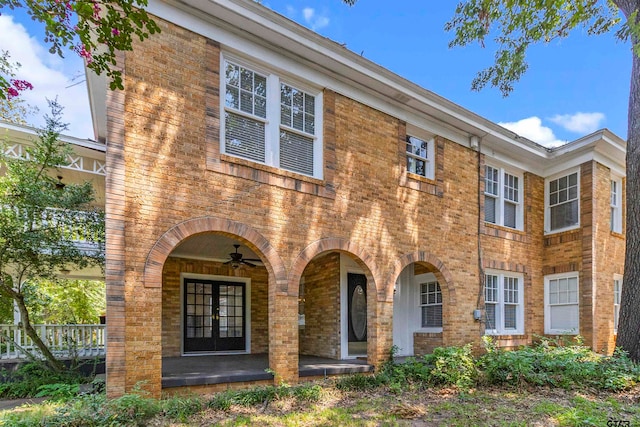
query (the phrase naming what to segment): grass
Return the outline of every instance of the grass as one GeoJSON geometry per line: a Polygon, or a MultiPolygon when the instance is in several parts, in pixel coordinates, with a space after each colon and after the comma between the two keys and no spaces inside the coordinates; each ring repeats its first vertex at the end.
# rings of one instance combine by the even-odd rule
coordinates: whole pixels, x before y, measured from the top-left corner
{"type": "MultiPolygon", "coordinates": [[[[141,396],[107,402],[102,395],[86,396],[81,399],[66,403],[47,402],[0,413],[0,426],[25,427],[45,425],[90,425],[199,426],[203,425],[236,426],[403,426],[415,425],[434,426],[604,426],[611,420],[628,421],[631,426],[640,425],[640,387],[620,393],[589,392],[546,387],[516,390],[494,387],[461,390],[457,388],[440,387],[392,393],[388,386],[366,391],[340,391],[331,380],[312,385],[320,394],[319,399],[310,401],[300,397],[293,392],[281,393],[276,387],[276,396],[267,403],[256,400],[250,404],[240,398],[224,409],[214,408],[207,404],[213,397],[181,396],[158,401],[141,396]]],[[[259,390],[254,396],[270,396],[263,390],[259,390]]],[[[287,387],[290,392],[298,387],[287,387]]],[[[253,391],[244,391],[244,396],[253,391]]]]}
{"type": "Polygon", "coordinates": [[[401,364],[387,363],[374,375],[357,375],[295,386],[273,386],[219,393],[211,396],[177,396],[161,400],[151,399],[140,387],[117,399],[107,400],[104,393],[71,397],[72,388],[58,384],[44,389],[58,400],[0,413],[0,426],[182,426],[216,425],[225,426],[402,426],[409,425],[440,426],[575,426],[640,425],[640,368],[623,355],[601,357],[580,346],[555,346],[544,343],[537,347],[508,352],[490,348],[486,354],[478,358],[473,357],[469,346],[436,350],[433,354],[401,364]]]}

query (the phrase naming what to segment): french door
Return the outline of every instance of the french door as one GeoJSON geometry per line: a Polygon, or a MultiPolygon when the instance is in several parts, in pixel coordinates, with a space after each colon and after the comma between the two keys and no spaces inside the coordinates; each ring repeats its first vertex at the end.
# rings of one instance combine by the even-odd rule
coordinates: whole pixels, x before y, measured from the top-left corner
{"type": "Polygon", "coordinates": [[[246,304],[245,283],[184,278],[184,352],[242,351],[246,349],[246,315],[245,310],[246,304]]]}

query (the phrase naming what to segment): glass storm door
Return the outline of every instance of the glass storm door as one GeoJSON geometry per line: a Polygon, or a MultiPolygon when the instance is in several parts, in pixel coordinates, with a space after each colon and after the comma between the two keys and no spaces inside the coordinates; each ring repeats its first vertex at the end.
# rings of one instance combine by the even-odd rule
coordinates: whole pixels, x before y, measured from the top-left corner
{"type": "Polygon", "coordinates": [[[367,281],[365,275],[361,274],[348,273],[348,297],[347,306],[348,328],[348,343],[349,355],[358,355],[367,353],[366,343],[367,339],[367,311],[366,288],[367,281]]]}
{"type": "Polygon", "coordinates": [[[184,279],[184,352],[236,351],[245,349],[245,283],[189,279],[184,279]]]}

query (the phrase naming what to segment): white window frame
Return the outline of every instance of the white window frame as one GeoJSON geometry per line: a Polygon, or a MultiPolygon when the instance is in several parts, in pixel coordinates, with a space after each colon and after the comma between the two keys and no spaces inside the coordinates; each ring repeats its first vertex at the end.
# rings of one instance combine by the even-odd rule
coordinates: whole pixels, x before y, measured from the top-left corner
{"type": "MultiPolygon", "coordinates": [[[[576,229],[580,227],[580,216],[581,208],[580,199],[581,195],[580,188],[580,169],[578,168],[572,170],[566,171],[547,178],[545,180],[545,234],[551,234],[576,229]],[[558,180],[564,177],[568,177],[576,173],[576,179],[577,192],[576,199],[572,199],[570,201],[577,200],[577,204],[578,216],[577,223],[566,227],[551,230],[551,210],[552,206],[550,204],[550,185],[552,181],[558,180]]],[[[553,206],[558,206],[561,204],[557,203],[553,206]]],[[[564,203],[570,202],[568,201],[564,203]]]]}
{"type": "Polygon", "coordinates": [[[580,277],[578,272],[568,272],[570,273],[565,273],[550,275],[544,277],[544,318],[545,334],[562,335],[575,335],[579,334],[580,326],[580,277]],[[564,279],[570,279],[575,277],[576,281],[576,302],[556,303],[552,304],[555,306],[577,306],[577,324],[575,328],[567,329],[551,329],[551,315],[550,292],[550,288],[551,282],[564,279]]]}
{"type": "Polygon", "coordinates": [[[488,335],[519,335],[524,334],[524,275],[512,272],[495,270],[485,270],[485,288],[484,292],[485,304],[485,309],[487,304],[491,304],[495,306],[495,328],[490,329],[486,327],[484,332],[488,335]],[[516,328],[505,328],[505,305],[516,305],[516,328]],[[517,302],[507,301],[505,289],[505,279],[515,279],[517,286],[517,302]],[[492,298],[487,298],[486,280],[487,276],[497,277],[497,294],[495,300],[492,298]]]}
{"type": "Polygon", "coordinates": [[[407,160],[407,173],[430,179],[434,179],[435,171],[434,161],[435,151],[435,141],[433,137],[426,138],[415,133],[407,131],[405,142],[405,152],[407,160]],[[423,156],[418,153],[411,152],[406,150],[409,144],[409,138],[414,138],[427,144],[424,156],[423,156]],[[409,157],[419,161],[423,161],[425,164],[424,175],[419,174],[409,170],[409,157]]]}
{"type": "Polygon", "coordinates": [[[612,176],[611,180],[610,199],[611,216],[610,221],[610,228],[612,232],[622,233],[622,181],[619,177],[612,176]]]}
{"type": "Polygon", "coordinates": [[[613,283],[613,293],[614,301],[613,299],[614,319],[614,334],[617,334],[619,319],[620,302],[622,293],[623,280],[623,276],[619,274],[614,274],[613,283]]]}
{"type": "Polygon", "coordinates": [[[419,318],[420,332],[439,333],[443,331],[442,326],[438,327],[422,326],[424,322],[423,315],[423,307],[432,306],[441,306],[441,311],[442,317],[441,321],[443,324],[444,316],[444,311],[442,290],[441,286],[437,280],[428,280],[424,281],[418,281],[418,296],[419,318]],[[440,302],[432,303],[422,303],[422,285],[430,285],[435,283],[439,292],[435,291],[440,295],[440,302]]]}
{"type": "Polygon", "coordinates": [[[220,77],[220,152],[230,156],[281,169],[291,173],[322,179],[324,166],[323,151],[323,94],[322,90],[279,74],[267,68],[223,52],[221,56],[220,77]],[[227,62],[237,65],[266,77],[267,92],[266,97],[266,118],[260,118],[246,113],[234,108],[226,106],[226,66],[227,62]],[[262,162],[228,153],[225,146],[226,142],[225,115],[227,111],[259,121],[265,125],[265,161],[262,162]],[[282,125],[280,116],[281,112],[281,83],[289,86],[314,97],[314,134],[312,135],[289,126],[282,125]],[[313,138],[313,174],[309,175],[298,171],[294,171],[280,167],[280,129],[293,133],[313,138]]]}
{"type": "Polygon", "coordinates": [[[495,222],[487,221],[485,216],[485,222],[518,230],[523,230],[524,219],[523,198],[524,197],[523,186],[524,179],[522,174],[513,170],[488,162],[485,166],[485,189],[484,193],[485,199],[485,204],[487,198],[492,198],[496,200],[495,222]],[[517,188],[513,188],[517,193],[518,198],[517,202],[511,199],[506,195],[506,175],[512,176],[518,180],[517,188]],[[498,171],[498,178],[497,185],[498,189],[497,194],[490,192],[487,185],[487,168],[491,168],[498,171]],[[511,204],[515,205],[516,213],[516,222],[514,227],[505,224],[505,204],[511,204]]]}

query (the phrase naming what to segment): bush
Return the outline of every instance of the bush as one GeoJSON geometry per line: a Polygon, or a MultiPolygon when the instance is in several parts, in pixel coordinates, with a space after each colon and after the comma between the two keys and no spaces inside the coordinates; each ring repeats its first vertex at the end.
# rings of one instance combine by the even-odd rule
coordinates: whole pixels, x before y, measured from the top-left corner
{"type": "Polygon", "coordinates": [[[581,345],[561,346],[552,341],[544,340],[534,347],[524,347],[518,350],[510,351],[492,348],[478,361],[478,365],[484,375],[485,381],[490,384],[526,385],[559,387],[567,389],[576,388],[594,388],[602,390],[618,391],[630,388],[640,381],[640,366],[636,365],[623,353],[618,351],[612,356],[602,356],[581,345]]]}
{"type": "MultiPolygon", "coordinates": [[[[43,362],[31,362],[22,365],[14,372],[8,372],[3,370],[0,374],[2,381],[0,384],[0,398],[21,398],[42,396],[43,386],[59,384],[72,385],[82,384],[85,380],[80,374],[70,371],[57,372],[52,370],[43,362]]],[[[57,387],[53,387],[49,389],[55,391],[57,387]]]]}
{"type": "Polygon", "coordinates": [[[424,356],[424,361],[428,368],[429,373],[427,377],[428,384],[437,385],[451,385],[463,389],[471,387],[475,384],[478,374],[475,361],[471,352],[472,346],[469,344],[462,347],[435,348],[432,354],[424,356]]]}

